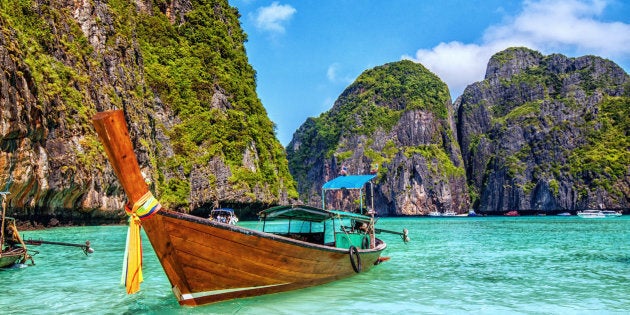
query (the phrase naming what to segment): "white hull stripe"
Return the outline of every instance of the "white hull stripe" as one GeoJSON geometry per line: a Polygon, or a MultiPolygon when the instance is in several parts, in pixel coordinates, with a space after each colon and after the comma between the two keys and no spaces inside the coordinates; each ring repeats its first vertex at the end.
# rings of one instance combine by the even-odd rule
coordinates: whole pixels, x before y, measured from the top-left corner
{"type": "Polygon", "coordinates": [[[271,287],[285,285],[290,283],[282,283],[280,284],[275,284],[271,285],[259,286],[240,288],[235,288],[219,290],[202,292],[191,293],[183,294],[181,296],[181,300],[188,300],[202,297],[222,294],[227,293],[243,291],[258,289],[271,287]]]}

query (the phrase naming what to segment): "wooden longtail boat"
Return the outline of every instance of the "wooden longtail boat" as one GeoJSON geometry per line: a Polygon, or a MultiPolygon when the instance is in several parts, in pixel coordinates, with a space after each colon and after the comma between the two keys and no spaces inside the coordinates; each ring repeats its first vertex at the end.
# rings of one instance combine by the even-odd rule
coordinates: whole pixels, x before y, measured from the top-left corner
{"type": "Polygon", "coordinates": [[[25,261],[25,255],[27,255],[26,249],[20,247],[12,249],[6,249],[0,253],[0,268],[10,267],[16,264],[21,263],[25,261]]]}
{"type": "Polygon", "coordinates": [[[6,196],[9,192],[0,192],[2,199],[2,212],[0,220],[0,268],[10,267],[19,263],[23,263],[32,258],[28,255],[26,246],[20,236],[15,223],[15,219],[6,216],[6,196]]]}
{"type": "Polygon", "coordinates": [[[41,240],[42,239],[34,240],[30,239],[26,240],[22,239],[16,225],[15,219],[11,217],[6,217],[6,197],[9,192],[5,191],[0,193],[2,197],[2,214],[0,222],[0,268],[12,267],[14,265],[19,264],[23,264],[30,260],[32,265],[34,265],[33,257],[28,253],[29,251],[26,245],[34,245],[38,246],[44,244],[79,247],[82,248],[86,255],[93,252],[93,250],[90,246],[90,242],[86,240],[85,244],[78,244],[41,240]]]}
{"type": "MultiPolygon", "coordinates": [[[[374,233],[385,230],[373,229],[374,218],[363,215],[326,210],[305,206],[279,206],[259,213],[265,225],[262,231],[222,223],[186,214],[163,209],[158,204],[158,211],[143,219],[141,223],[170,282],[174,293],[180,305],[199,305],[237,298],[267,294],[312,286],[351,276],[368,270],[383,260],[380,256],[387,245],[374,237],[374,233]],[[352,230],[338,220],[368,225],[366,231],[352,230]],[[278,225],[272,222],[276,218],[285,224],[278,225]],[[327,237],[325,233],[332,233],[333,237],[327,237]]],[[[135,204],[148,193],[148,188],[139,169],[122,111],[115,110],[96,114],[93,118],[93,123],[115,172],[129,199],[129,204],[135,204]]]]}

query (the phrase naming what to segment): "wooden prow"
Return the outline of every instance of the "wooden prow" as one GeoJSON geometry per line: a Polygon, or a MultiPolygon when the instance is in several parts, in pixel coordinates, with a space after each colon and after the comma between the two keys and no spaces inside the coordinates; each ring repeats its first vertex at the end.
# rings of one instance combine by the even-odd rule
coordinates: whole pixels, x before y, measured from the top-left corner
{"type": "Polygon", "coordinates": [[[112,111],[99,112],[92,118],[92,122],[108,156],[113,169],[125,191],[131,205],[133,204],[145,195],[148,190],[148,187],[140,171],[139,167],[128,132],[128,130],[122,110],[110,110],[112,111]]]}

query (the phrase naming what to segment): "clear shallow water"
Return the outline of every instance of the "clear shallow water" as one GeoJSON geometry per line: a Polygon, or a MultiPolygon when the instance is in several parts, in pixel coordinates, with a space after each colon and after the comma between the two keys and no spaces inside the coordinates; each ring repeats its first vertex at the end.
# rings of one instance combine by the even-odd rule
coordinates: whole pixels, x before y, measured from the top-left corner
{"type": "MultiPolygon", "coordinates": [[[[545,217],[431,218],[384,218],[379,221],[379,227],[396,230],[409,229],[412,242],[406,245],[396,235],[380,234],[389,246],[384,254],[392,259],[367,272],[351,278],[324,285],[291,292],[230,301],[193,308],[179,306],[170,289],[170,285],[146,238],[144,238],[144,280],[139,294],[127,295],[119,283],[126,228],[122,226],[77,227],[23,232],[23,237],[79,243],[89,239],[96,252],[87,257],[77,248],[48,245],[28,247],[41,252],[34,256],[36,265],[18,269],[0,270],[0,308],[3,314],[286,314],[407,314],[411,313],[436,314],[627,314],[630,308],[630,216],[607,219],[588,219],[549,216],[545,217]]],[[[256,225],[244,221],[243,225],[256,225]]]]}

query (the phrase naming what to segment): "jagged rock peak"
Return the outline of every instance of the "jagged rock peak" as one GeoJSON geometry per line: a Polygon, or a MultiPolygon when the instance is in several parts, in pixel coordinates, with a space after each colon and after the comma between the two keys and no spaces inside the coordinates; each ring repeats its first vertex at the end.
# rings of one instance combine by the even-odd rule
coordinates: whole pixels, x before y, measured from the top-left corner
{"type": "Polygon", "coordinates": [[[513,75],[520,73],[521,71],[531,67],[537,65],[543,57],[541,53],[524,47],[520,47],[518,48],[509,48],[492,56],[489,61],[486,70],[485,79],[488,79],[492,77],[501,77],[505,79],[509,78],[513,75]]]}
{"type": "MultiPolygon", "coordinates": [[[[467,209],[467,198],[463,166],[452,127],[452,109],[448,88],[445,83],[423,66],[408,60],[385,64],[365,71],[339,96],[332,109],[316,118],[310,118],[298,129],[287,149],[290,170],[297,182],[301,198],[304,202],[317,205],[321,202],[319,194],[322,183],[338,175],[343,167],[353,174],[366,174],[378,164],[378,183],[374,193],[375,209],[382,215],[395,214],[422,214],[435,210],[463,212],[467,209]]],[[[340,195],[325,200],[339,199],[335,207],[351,210],[358,196],[340,195]]]]}
{"type": "Polygon", "coordinates": [[[486,80],[469,85],[458,100],[458,134],[474,205],[479,210],[487,212],[513,210],[547,211],[560,209],[573,210],[596,207],[613,208],[627,208],[630,193],[630,153],[627,148],[630,102],[630,80],[628,74],[612,61],[594,56],[571,58],[558,54],[545,56],[528,48],[510,48],[490,58],[486,80]]]}

